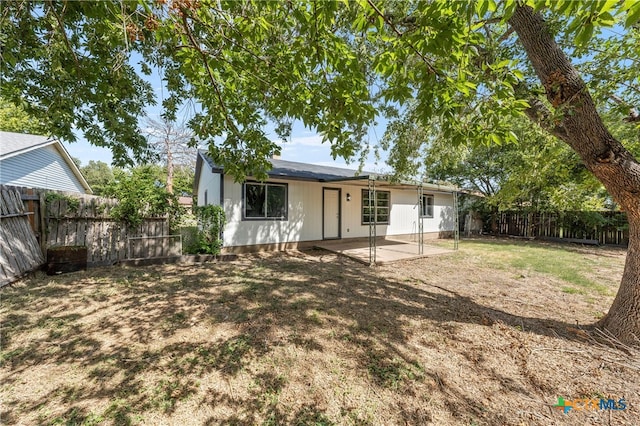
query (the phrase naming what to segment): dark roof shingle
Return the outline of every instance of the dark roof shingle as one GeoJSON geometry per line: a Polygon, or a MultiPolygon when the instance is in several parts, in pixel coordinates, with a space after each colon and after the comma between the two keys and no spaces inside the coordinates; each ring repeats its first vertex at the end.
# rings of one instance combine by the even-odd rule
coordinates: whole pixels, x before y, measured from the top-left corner
{"type": "MultiPolygon", "coordinates": [[[[319,181],[328,181],[360,177],[364,178],[378,174],[364,171],[358,174],[356,170],[336,167],[316,165],[307,163],[296,162],[277,159],[271,159],[272,169],[267,172],[270,178],[283,178],[319,181]]],[[[199,150],[200,154],[207,163],[212,169],[222,171],[221,167],[213,163],[205,150],[199,150]]]]}
{"type": "Polygon", "coordinates": [[[51,138],[44,136],[11,132],[0,131],[0,156],[8,156],[11,154],[48,143],[53,141],[51,138]]]}

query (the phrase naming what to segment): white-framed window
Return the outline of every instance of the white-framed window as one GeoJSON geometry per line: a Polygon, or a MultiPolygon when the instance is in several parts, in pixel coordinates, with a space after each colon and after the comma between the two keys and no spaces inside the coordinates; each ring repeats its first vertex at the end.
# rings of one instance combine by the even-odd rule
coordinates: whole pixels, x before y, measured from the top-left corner
{"type": "Polygon", "coordinates": [[[283,183],[272,183],[246,182],[243,186],[243,220],[250,220],[271,219],[280,220],[287,220],[288,210],[288,185],[283,183]]]}
{"type": "Polygon", "coordinates": [[[421,196],[420,205],[420,217],[427,218],[434,218],[434,196],[426,194],[421,196]]]}
{"type": "Polygon", "coordinates": [[[362,189],[362,224],[368,224],[374,222],[378,224],[389,224],[390,200],[390,191],[374,191],[375,197],[371,202],[371,207],[369,200],[369,189],[362,189]]]}

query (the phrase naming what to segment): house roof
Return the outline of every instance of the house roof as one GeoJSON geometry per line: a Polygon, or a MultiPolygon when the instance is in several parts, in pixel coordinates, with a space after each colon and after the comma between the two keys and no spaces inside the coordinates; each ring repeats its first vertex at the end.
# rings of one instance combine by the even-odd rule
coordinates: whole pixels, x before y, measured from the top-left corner
{"type": "Polygon", "coordinates": [[[0,160],[3,160],[51,145],[55,148],[68,165],[88,194],[94,193],[86,180],[66,149],[61,142],[56,139],[44,136],[28,134],[0,131],[0,160]]]}
{"type": "MultiPolygon", "coordinates": [[[[271,159],[272,169],[267,172],[269,178],[326,182],[362,181],[373,180],[384,186],[394,186],[401,187],[414,186],[421,186],[426,189],[445,192],[453,192],[457,190],[455,187],[416,181],[390,182],[386,180],[386,176],[378,173],[363,171],[359,174],[357,170],[289,161],[278,159],[271,159]]],[[[223,168],[215,164],[208,155],[205,150],[199,150],[196,165],[196,170],[194,186],[194,193],[197,193],[199,177],[203,163],[206,163],[214,173],[224,173],[223,168]]]]}
{"type": "MultiPolygon", "coordinates": [[[[294,178],[300,180],[323,181],[332,181],[337,179],[352,178],[361,176],[364,177],[371,175],[375,175],[375,173],[363,171],[359,176],[356,170],[297,162],[289,161],[278,159],[270,159],[272,167],[268,172],[268,176],[274,178],[294,178]]],[[[223,172],[223,168],[213,163],[205,150],[199,150],[199,153],[211,168],[216,172],[223,172]]]]}
{"type": "Polygon", "coordinates": [[[179,196],[178,199],[178,203],[181,205],[187,206],[191,206],[193,203],[193,197],[191,196],[179,196]]]}

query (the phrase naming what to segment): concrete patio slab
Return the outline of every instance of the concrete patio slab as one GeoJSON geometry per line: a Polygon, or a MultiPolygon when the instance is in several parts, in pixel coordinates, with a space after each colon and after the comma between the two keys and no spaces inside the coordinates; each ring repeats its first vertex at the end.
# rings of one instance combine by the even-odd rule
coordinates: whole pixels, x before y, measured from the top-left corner
{"type": "MultiPolygon", "coordinates": [[[[421,258],[441,254],[452,253],[454,250],[424,244],[422,254],[419,253],[419,248],[417,242],[413,242],[389,239],[377,240],[376,245],[376,265],[385,264],[398,261],[421,258]]],[[[316,245],[316,247],[346,256],[362,263],[369,264],[370,258],[369,241],[363,241],[335,240],[333,241],[325,241],[316,245]]]]}

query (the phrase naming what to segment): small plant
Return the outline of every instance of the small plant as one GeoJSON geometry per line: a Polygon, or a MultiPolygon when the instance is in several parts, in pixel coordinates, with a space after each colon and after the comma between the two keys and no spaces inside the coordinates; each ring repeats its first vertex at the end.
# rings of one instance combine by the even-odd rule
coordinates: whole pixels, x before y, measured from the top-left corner
{"type": "Polygon", "coordinates": [[[197,252],[202,253],[216,255],[220,253],[223,243],[221,237],[223,228],[226,222],[224,210],[221,206],[213,205],[207,205],[193,208],[198,221],[199,229],[197,241],[197,252]]]}
{"type": "Polygon", "coordinates": [[[182,237],[182,246],[185,253],[199,253],[199,234],[200,232],[197,226],[181,226],[179,232],[182,237]]]}
{"type": "Polygon", "coordinates": [[[53,202],[58,201],[62,201],[66,202],[67,211],[72,212],[77,212],[80,206],[80,200],[77,198],[63,194],[55,192],[48,192],[45,197],[45,201],[48,208],[53,202]]]}

